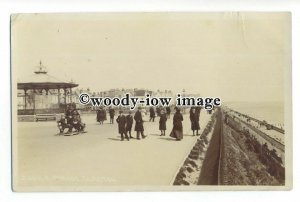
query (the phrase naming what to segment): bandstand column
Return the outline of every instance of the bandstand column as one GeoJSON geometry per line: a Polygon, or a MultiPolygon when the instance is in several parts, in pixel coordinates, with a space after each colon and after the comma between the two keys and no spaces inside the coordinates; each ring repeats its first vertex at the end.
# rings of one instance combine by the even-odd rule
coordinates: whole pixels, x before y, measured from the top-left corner
{"type": "Polygon", "coordinates": [[[24,106],[26,112],[27,106],[27,89],[24,89],[24,102],[25,100],[24,106]]]}
{"type": "Polygon", "coordinates": [[[60,88],[56,89],[58,90],[58,109],[60,106],[60,88]]]}
{"type": "Polygon", "coordinates": [[[70,88],[70,103],[72,103],[72,88],[70,88]]]}
{"type": "MultiPolygon", "coordinates": [[[[49,94],[49,89],[45,88],[46,94],[46,108],[48,108],[50,101],[49,103],[49,99],[48,92],[49,94]]],[[[43,107],[45,107],[44,105],[43,107]]]]}
{"type": "Polygon", "coordinates": [[[66,106],[66,102],[67,90],[68,89],[64,88],[64,103],[66,106]]]}
{"type": "Polygon", "coordinates": [[[35,89],[33,89],[33,114],[35,114],[35,89]]]}

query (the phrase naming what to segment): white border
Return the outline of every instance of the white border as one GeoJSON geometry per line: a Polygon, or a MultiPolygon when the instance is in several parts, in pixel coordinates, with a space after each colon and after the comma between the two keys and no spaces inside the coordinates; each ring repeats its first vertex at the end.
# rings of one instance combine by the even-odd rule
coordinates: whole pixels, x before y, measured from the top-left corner
{"type": "Polygon", "coordinates": [[[7,202],[16,201],[29,202],[42,201],[70,201],[74,202],[81,201],[115,201],[120,200],[125,201],[180,201],[184,200],[201,201],[242,201],[294,201],[299,195],[299,157],[300,152],[298,147],[300,133],[299,128],[299,105],[300,101],[299,96],[300,89],[299,68],[300,64],[299,60],[300,56],[299,44],[300,32],[300,3],[296,0],[172,0],[105,0],[18,0],[0,0],[0,77],[1,95],[0,106],[1,106],[0,115],[0,201],[7,202]],[[145,193],[13,193],[11,190],[11,165],[10,106],[10,43],[9,22],[10,14],[15,13],[65,12],[99,12],[102,11],[204,11],[292,11],[292,20],[293,34],[292,41],[293,45],[292,50],[293,64],[293,117],[294,149],[293,153],[294,187],[293,191],[267,192],[183,192],[159,193],[155,192],[145,193]]]}

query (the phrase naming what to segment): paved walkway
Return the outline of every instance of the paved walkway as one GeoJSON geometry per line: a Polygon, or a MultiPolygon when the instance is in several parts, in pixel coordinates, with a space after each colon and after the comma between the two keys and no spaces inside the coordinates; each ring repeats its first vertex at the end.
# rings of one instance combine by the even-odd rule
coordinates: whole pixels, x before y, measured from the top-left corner
{"type": "MultiPolygon", "coordinates": [[[[193,137],[190,128],[190,123],[187,113],[184,117],[184,137],[182,141],[176,141],[168,136],[172,127],[172,115],[167,124],[166,136],[161,137],[158,128],[158,118],[154,122],[144,122],[147,138],[142,140],[130,139],[132,140],[120,142],[120,137],[117,133],[117,125],[108,124],[100,125],[95,121],[95,116],[87,115],[83,116],[83,120],[87,123],[87,127],[88,133],[75,136],[58,136],[54,135],[58,132],[55,122],[45,122],[31,123],[20,122],[18,126],[19,134],[17,138],[18,146],[15,171],[18,175],[18,180],[14,182],[16,186],[37,186],[42,187],[79,185],[83,186],[116,185],[169,185],[172,181],[174,176],[188,153],[195,142],[197,137],[193,137]]],[[[200,119],[202,132],[210,117],[205,111],[202,111],[200,119]]]]}

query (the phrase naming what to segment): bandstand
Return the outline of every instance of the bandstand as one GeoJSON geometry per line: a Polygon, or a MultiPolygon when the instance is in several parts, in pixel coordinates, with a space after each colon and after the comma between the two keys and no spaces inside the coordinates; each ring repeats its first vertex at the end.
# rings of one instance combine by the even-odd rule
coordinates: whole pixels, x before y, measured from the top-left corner
{"type": "Polygon", "coordinates": [[[48,114],[54,114],[64,112],[66,104],[72,101],[72,88],[79,86],[73,82],[62,81],[48,74],[46,68],[42,65],[41,61],[40,64],[34,73],[30,76],[20,79],[17,84],[18,94],[18,115],[25,115],[48,114]]]}

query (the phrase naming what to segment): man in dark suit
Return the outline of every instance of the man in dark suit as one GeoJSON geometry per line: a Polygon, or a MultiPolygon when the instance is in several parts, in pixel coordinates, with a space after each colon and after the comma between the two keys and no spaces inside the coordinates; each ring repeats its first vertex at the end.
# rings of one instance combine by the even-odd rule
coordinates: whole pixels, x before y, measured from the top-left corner
{"type": "Polygon", "coordinates": [[[116,120],[117,124],[118,122],[118,126],[119,134],[121,134],[121,141],[125,140],[124,139],[124,135],[125,137],[129,142],[129,138],[126,132],[126,118],[123,114],[123,112],[121,109],[119,112],[119,115],[117,119],[116,120]]]}
{"type": "Polygon", "coordinates": [[[132,127],[133,121],[133,116],[131,115],[131,111],[129,111],[129,113],[126,117],[126,132],[127,136],[129,133],[129,138],[133,138],[133,136],[131,134],[132,127]]]}
{"type": "Polygon", "coordinates": [[[144,131],[143,122],[142,115],[140,111],[141,109],[141,107],[138,107],[138,109],[135,114],[134,117],[135,122],[136,122],[135,126],[135,130],[137,133],[137,139],[140,140],[140,132],[142,137],[143,138],[147,137],[144,135],[144,131]]]}
{"type": "Polygon", "coordinates": [[[199,121],[200,113],[201,112],[197,113],[195,108],[193,108],[195,107],[191,108],[190,113],[191,129],[193,132],[193,137],[195,134],[195,130],[196,132],[197,137],[199,135],[201,135],[197,132],[200,130],[200,126],[199,121]]]}
{"type": "Polygon", "coordinates": [[[149,111],[150,113],[150,118],[149,122],[151,122],[151,119],[154,123],[155,117],[155,111],[153,107],[150,107],[149,111]]]}

